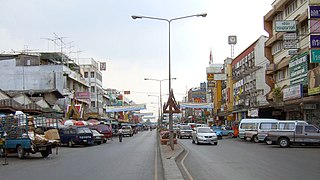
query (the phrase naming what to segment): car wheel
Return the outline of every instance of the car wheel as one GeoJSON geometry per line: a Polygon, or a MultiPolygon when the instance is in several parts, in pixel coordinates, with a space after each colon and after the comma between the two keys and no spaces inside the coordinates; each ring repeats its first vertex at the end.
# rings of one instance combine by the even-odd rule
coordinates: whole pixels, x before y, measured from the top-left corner
{"type": "Polygon", "coordinates": [[[102,142],[97,142],[98,145],[101,145],[102,142]]]}
{"type": "Polygon", "coordinates": [[[253,140],[255,143],[259,143],[259,140],[257,136],[255,136],[254,135],[253,140]]]}
{"type": "Polygon", "coordinates": [[[68,142],[68,147],[73,147],[73,142],[74,141],[70,140],[68,142]]]}
{"type": "Polygon", "coordinates": [[[5,156],[5,152],[4,148],[0,148],[0,157],[4,157],[5,156]]]}
{"type": "Polygon", "coordinates": [[[48,157],[50,153],[49,154],[49,150],[45,150],[47,151],[41,151],[42,158],[43,157],[45,158],[48,157]]]}
{"type": "Polygon", "coordinates": [[[20,159],[24,159],[26,154],[26,153],[23,147],[21,145],[19,146],[18,146],[17,150],[18,158],[20,159]]]}
{"type": "Polygon", "coordinates": [[[280,147],[283,148],[289,147],[290,143],[289,139],[287,138],[280,138],[279,143],[280,147]]]}
{"type": "Polygon", "coordinates": [[[218,143],[219,142],[214,142],[214,145],[217,145],[218,143]]]}
{"type": "Polygon", "coordinates": [[[265,141],[267,145],[272,145],[274,143],[272,141],[268,140],[265,141]]]}
{"type": "Polygon", "coordinates": [[[221,140],[222,138],[221,134],[220,136],[219,134],[218,139],[221,140]]]}

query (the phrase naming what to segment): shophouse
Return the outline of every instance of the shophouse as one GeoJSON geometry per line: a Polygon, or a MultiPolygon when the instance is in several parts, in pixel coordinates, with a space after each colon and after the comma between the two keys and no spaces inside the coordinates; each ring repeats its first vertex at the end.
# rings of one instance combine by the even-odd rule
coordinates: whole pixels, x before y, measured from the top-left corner
{"type": "Polygon", "coordinates": [[[267,99],[271,105],[280,110],[272,112],[276,116],[280,116],[286,119],[304,120],[314,124],[319,125],[320,113],[318,109],[320,108],[320,85],[318,81],[320,77],[319,68],[320,28],[319,29],[320,11],[320,6],[319,1],[311,0],[277,0],[272,4],[272,8],[264,17],[264,29],[269,33],[269,38],[265,44],[265,55],[269,62],[266,73],[266,82],[272,90],[267,95],[267,99]]]}

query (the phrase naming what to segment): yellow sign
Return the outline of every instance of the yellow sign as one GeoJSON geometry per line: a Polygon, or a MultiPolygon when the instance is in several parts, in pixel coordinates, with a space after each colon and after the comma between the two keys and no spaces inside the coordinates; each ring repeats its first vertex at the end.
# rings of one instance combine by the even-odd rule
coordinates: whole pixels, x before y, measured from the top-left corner
{"type": "Polygon", "coordinates": [[[309,5],[320,5],[320,0],[309,0],[309,5]]]}

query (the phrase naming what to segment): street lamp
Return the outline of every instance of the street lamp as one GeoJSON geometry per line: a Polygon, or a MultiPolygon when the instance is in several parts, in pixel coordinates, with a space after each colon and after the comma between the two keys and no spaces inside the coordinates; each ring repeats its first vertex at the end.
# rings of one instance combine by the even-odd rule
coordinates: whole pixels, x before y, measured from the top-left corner
{"type": "MultiPolygon", "coordinates": [[[[170,80],[168,79],[158,79],[148,78],[144,78],[144,80],[158,81],[160,84],[160,96],[159,94],[160,102],[160,121],[158,121],[158,127],[160,127],[162,123],[163,114],[162,109],[162,89],[161,82],[163,81],[170,80]]],[[[172,80],[176,80],[178,78],[171,78],[172,80]]]]}
{"type": "MultiPolygon", "coordinates": [[[[201,13],[203,14],[198,14],[186,16],[174,18],[172,19],[168,19],[155,17],[143,16],[137,16],[135,15],[131,16],[133,20],[134,19],[143,19],[141,18],[156,20],[164,21],[168,22],[169,28],[168,27],[169,33],[169,79],[168,77],[169,83],[169,95],[171,91],[171,39],[171,22],[177,20],[193,17],[206,17],[207,15],[207,13],[201,13]]],[[[173,123],[172,114],[173,114],[170,110],[169,115],[169,125],[170,137],[169,137],[171,149],[174,150],[173,133],[173,123]]]]}

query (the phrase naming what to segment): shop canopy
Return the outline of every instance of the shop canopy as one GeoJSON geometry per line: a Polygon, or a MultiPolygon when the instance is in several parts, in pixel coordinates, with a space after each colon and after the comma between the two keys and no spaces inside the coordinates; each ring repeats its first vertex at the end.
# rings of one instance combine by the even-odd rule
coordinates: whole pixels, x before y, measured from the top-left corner
{"type": "Polygon", "coordinates": [[[213,103],[180,103],[179,106],[180,104],[180,108],[189,108],[198,109],[196,108],[205,109],[213,109],[214,107],[213,103]]]}
{"type": "Polygon", "coordinates": [[[146,104],[134,104],[136,105],[124,106],[108,106],[106,107],[106,111],[107,113],[114,112],[122,112],[133,111],[137,111],[141,110],[146,109],[146,104]]]}

